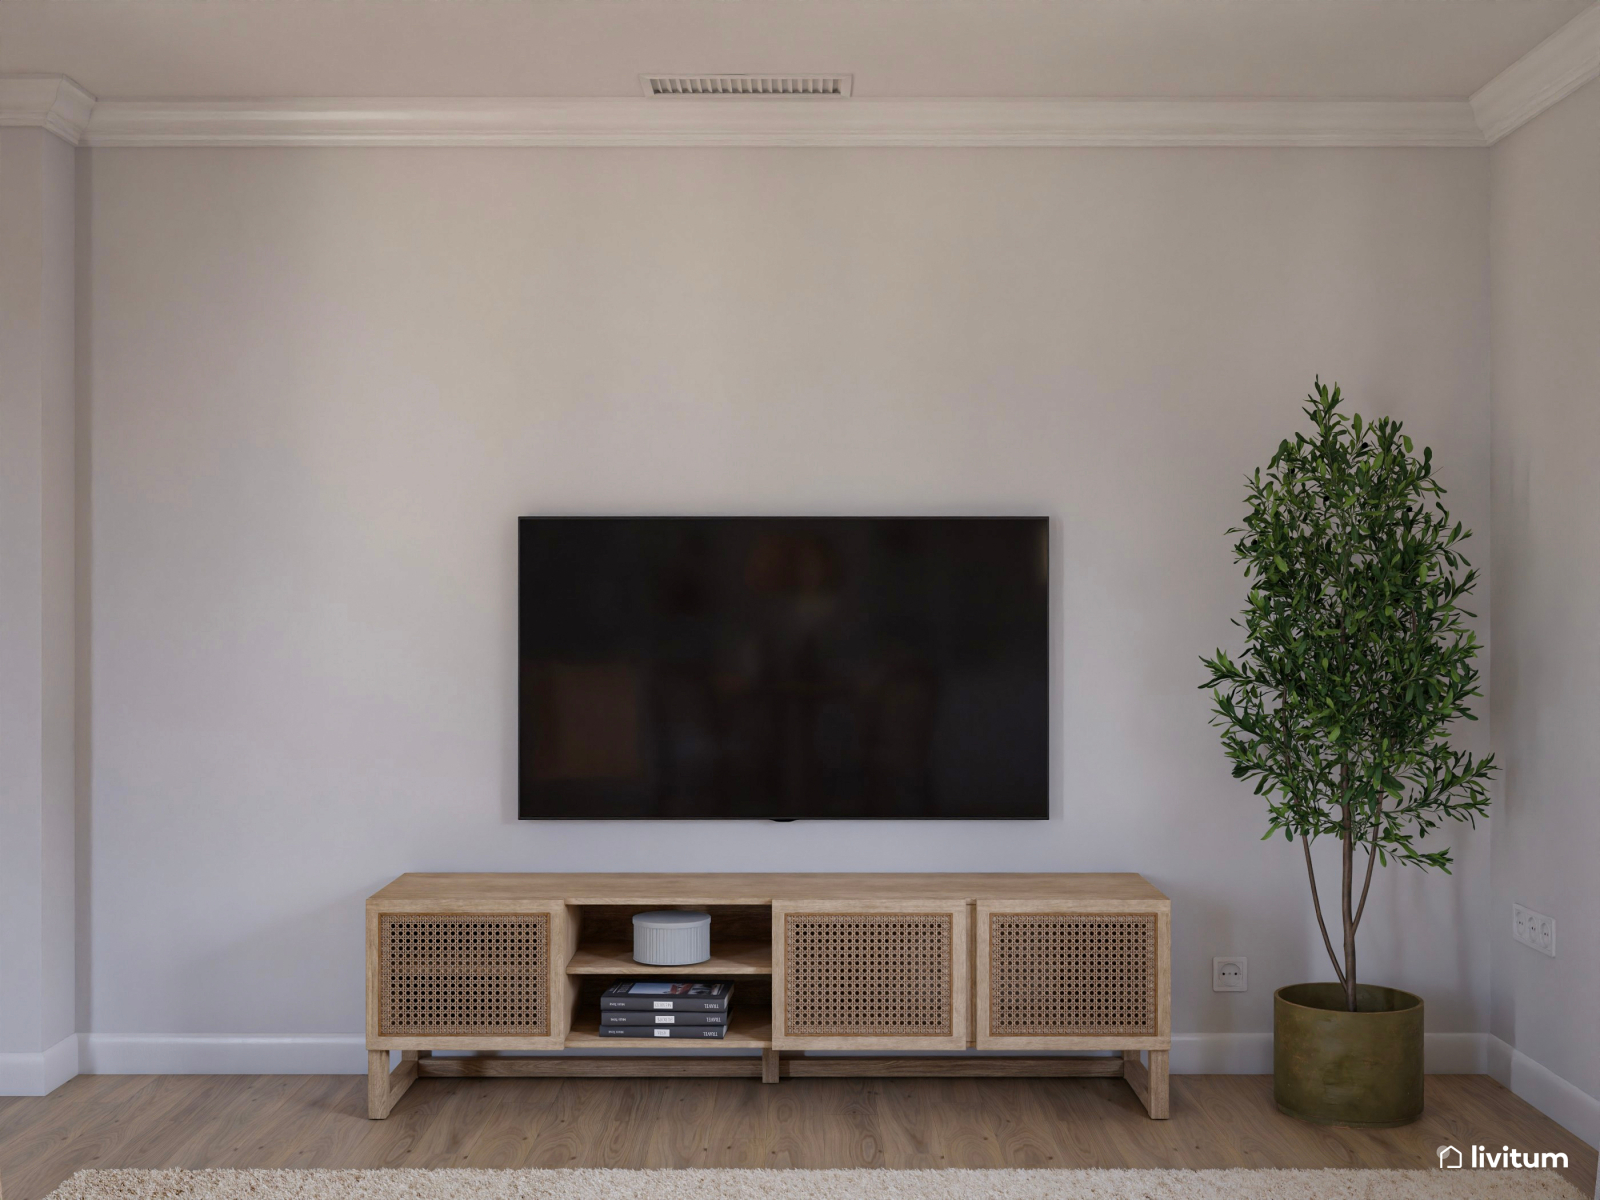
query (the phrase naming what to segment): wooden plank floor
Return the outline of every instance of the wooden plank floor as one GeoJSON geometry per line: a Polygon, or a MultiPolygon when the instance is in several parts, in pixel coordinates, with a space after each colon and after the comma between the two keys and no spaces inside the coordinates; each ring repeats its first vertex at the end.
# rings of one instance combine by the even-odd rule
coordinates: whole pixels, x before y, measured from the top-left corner
{"type": "Polygon", "coordinates": [[[1269,1076],[1173,1076],[1171,1121],[1149,1121],[1122,1080],[920,1079],[895,1080],[807,1079],[768,1085],[745,1079],[627,1080],[423,1080],[416,1083],[385,1122],[366,1120],[364,1076],[79,1076],[48,1097],[0,1099],[0,1179],[6,1200],[38,1200],[76,1169],[117,1167],[574,1167],[1355,1167],[1436,1168],[1435,1146],[1481,1144],[1569,1154],[1567,1176],[1587,1197],[1595,1186],[1596,1152],[1485,1076],[1429,1076],[1425,1118],[1400,1130],[1364,1131],[1310,1126],[1280,1115],[1273,1106],[1269,1076]]]}

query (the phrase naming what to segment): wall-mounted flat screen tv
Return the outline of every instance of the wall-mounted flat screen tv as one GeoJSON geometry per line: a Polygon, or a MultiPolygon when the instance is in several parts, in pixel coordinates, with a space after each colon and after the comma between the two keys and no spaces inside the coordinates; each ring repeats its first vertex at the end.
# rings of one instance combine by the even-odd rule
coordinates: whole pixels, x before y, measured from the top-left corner
{"type": "Polygon", "coordinates": [[[1048,819],[1048,534],[1046,518],[525,517],[519,527],[519,815],[524,819],[1048,819]]]}

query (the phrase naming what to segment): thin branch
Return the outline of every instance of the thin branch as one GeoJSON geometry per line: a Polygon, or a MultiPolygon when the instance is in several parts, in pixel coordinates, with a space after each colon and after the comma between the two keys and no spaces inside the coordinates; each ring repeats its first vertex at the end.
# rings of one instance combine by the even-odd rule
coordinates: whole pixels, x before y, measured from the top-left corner
{"type": "Polygon", "coordinates": [[[1301,837],[1317,921],[1329,956],[1341,986],[1345,983],[1344,973],[1332,945],[1322,913],[1310,850],[1308,837],[1302,833],[1301,837]]]}
{"type": "MultiPolygon", "coordinates": [[[[1359,903],[1356,910],[1353,922],[1353,927],[1359,927],[1362,915],[1373,876],[1373,869],[1377,856],[1377,845],[1381,824],[1379,820],[1375,819],[1373,825],[1373,834],[1371,843],[1368,848],[1369,857],[1359,903]]],[[[1381,806],[1376,816],[1381,818],[1382,813],[1381,806]]]]}

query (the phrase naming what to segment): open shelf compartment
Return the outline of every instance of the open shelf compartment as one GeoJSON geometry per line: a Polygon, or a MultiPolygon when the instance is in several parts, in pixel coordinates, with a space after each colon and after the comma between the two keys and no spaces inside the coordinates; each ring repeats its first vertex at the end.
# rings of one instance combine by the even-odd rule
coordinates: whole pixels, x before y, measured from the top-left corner
{"type": "Polygon", "coordinates": [[[696,978],[768,976],[772,975],[771,908],[765,905],[721,905],[683,906],[663,903],[654,905],[574,905],[570,910],[576,932],[575,947],[565,967],[568,976],[678,976],[696,978]],[[711,914],[711,958],[695,965],[655,966],[634,961],[631,919],[634,913],[675,908],[686,908],[711,914]]]}
{"type": "Polygon", "coordinates": [[[636,970],[605,974],[570,974],[568,981],[572,989],[571,1024],[564,1044],[567,1049],[666,1050],[676,1052],[712,1052],[723,1049],[768,1049],[772,1047],[772,996],[770,975],[756,974],[728,977],[734,988],[726,1035],[721,1039],[698,1038],[626,1038],[601,1035],[598,1031],[601,1017],[600,996],[607,988],[618,981],[639,978],[636,970]]]}

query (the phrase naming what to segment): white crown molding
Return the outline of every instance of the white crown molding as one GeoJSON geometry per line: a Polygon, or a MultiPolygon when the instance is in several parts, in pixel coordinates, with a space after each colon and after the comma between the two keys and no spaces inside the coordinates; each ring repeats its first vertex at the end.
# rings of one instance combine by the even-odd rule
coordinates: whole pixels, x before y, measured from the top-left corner
{"type": "Polygon", "coordinates": [[[99,101],[65,76],[0,76],[0,125],[44,126],[71,143],[97,147],[218,146],[461,146],[636,147],[669,146],[833,147],[1392,146],[1482,146],[1484,139],[1470,106],[1465,101],[1387,101],[1071,99],[857,99],[832,101],[768,99],[350,99],[99,101]]]}
{"type": "Polygon", "coordinates": [[[1494,143],[1600,75],[1600,6],[1597,2],[1478,90],[1469,101],[1133,99],[956,99],[807,101],[716,99],[662,102],[636,99],[327,99],[207,101],[97,101],[73,80],[61,75],[0,75],[0,126],[42,126],[70,143],[97,146],[958,146],[1477,146],[1494,143]]]}
{"type": "Polygon", "coordinates": [[[1486,142],[1491,145],[1600,75],[1600,4],[1591,6],[1494,78],[1471,97],[1470,104],[1486,142]]]}
{"type": "Polygon", "coordinates": [[[807,147],[1340,146],[1482,146],[1483,138],[1466,101],[1093,100],[1037,99],[795,101],[756,99],[657,100],[609,99],[530,99],[195,101],[102,101],[95,106],[83,141],[93,147],[213,146],[563,146],[604,147],[699,146],[807,147]]]}
{"type": "Polygon", "coordinates": [[[95,98],[69,78],[59,75],[0,75],[0,127],[43,127],[73,145],[79,144],[95,104],[95,98]]]}

